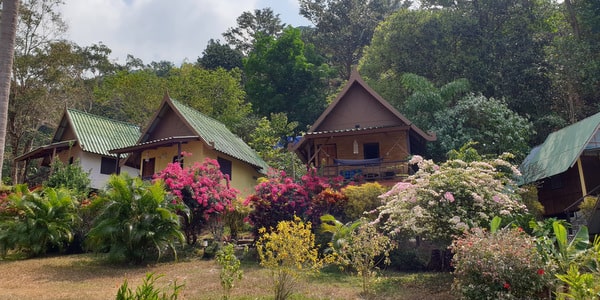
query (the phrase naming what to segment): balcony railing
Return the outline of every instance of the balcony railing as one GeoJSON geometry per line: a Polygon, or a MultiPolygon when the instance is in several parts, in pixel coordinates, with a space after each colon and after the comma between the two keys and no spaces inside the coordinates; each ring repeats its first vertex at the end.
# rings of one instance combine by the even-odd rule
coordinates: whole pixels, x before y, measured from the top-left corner
{"type": "Polygon", "coordinates": [[[361,163],[361,161],[357,161],[347,164],[324,165],[319,168],[322,176],[329,177],[334,177],[341,176],[346,180],[385,181],[401,181],[413,173],[413,169],[409,167],[407,159],[400,161],[382,161],[361,163]]]}

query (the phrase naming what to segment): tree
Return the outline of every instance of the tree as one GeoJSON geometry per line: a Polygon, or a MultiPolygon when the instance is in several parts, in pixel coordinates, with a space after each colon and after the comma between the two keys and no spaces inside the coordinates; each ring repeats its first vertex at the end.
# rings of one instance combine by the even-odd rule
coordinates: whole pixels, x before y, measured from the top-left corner
{"type": "Polygon", "coordinates": [[[487,98],[481,95],[470,94],[458,100],[456,106],[437,112],[434,118],[435,125],[431,128],[438,137],[438,141],[431,146],[430,153],[436,159],[443,160],[448,151],[459,148],[466,143],[472,141],[478,142],[474,147],[481,153],[497,156],[505,152],[513,153],[518,160],[522,159],[529,153],[529,141],[533,134],[533,126],[528,120],[509,109],[505,101],[492,98],[487,98]]]}
{"type": "Polygon", "coordinates": [[[291,121],[298,121],[300,130],[313,123],[326,106],[325,93],[330,72],[327,65],[315,55],[310,54],[315,50],[310,45],[305,45],[301,38],[299,29],[287,27],[278,39],[267,36],[262,36],[257,39],[253,50],[244,61],[244,67],[246,78],[245,90],[256,113],[261,116],[268,116],[272,113],[286,112],[291,121]]]}
{"type": "Polygon", "coordinates": [[[228,44],[238,51],[245,55],[249,53],[254,47],[255,40],[260,36],[277,37],[281,34],[282,30],[285,28],[285,24],[280,21],[279,14],[275,14],[271,8],[264,8],[262,9],[255,9],[254,12],[247,11],[242,13],[237,19],[237,27],[229,28],[223,35],[228,44]]]}
{"type": "Polygon", "coordinates": [[[220,67],[229,71],[235,68],[242,68],[243,64],[242,60],[243,56],[241,52],[232,48],[227,44],[221,44],[219,40],[210,39],[201,57],[198,57],[197,64],[206,69],[210,70],[214,70],[220,67]]]}
{"type": "Polygon", "coordinates": [[[351,0],[300,0],[300,14],[312,22],[316,27],[315,37],[317,46],[328,58],[330,64],[338,68],[339,76],[345,79],[350,76],[352,66],[357,64],[362,55],[363,50],[370,42],[375,28],[383,19],[401,6],[404,1],[392,0],[371,0],[367,1],[351,0]]]}
{"type": "Polygon", "coordinates": [[[0,17],[0,181],[2,178],[2,168],[4,157],[7,124],[8,120],[8,110],[11,80],[11,75],[13,62],[19,5],[19,0],[3,0],[2,5],[2,13],[0,17]]]}

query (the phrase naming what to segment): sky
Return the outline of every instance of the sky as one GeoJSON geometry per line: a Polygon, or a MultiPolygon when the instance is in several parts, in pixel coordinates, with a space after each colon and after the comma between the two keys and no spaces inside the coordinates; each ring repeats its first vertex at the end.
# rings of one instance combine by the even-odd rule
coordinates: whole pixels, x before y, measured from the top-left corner
{"type": "Polygon", "coordinates": [[[195,62],[205,48],[210,38],[224,42],[222,35],[228,28],[236,26],[236,20],[243,12],[270,7],[279,15],[283,23],[295,26],[312,25],[299,14],[298,0],[83,0],[66,0],[60,9],[64,20],[69,26],[66,38],[81,46],[102,43],[112,50],[111,59],[123,65],[128,53],[140,59],[147,64],[153,61],[167,60],[179,65],[184,61],[195,62]]]}

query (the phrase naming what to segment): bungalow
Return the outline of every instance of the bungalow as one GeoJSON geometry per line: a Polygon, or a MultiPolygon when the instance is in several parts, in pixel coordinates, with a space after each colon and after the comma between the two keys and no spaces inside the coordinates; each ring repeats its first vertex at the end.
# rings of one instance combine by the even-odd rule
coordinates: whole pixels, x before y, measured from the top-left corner
{"type": "Polygon", "coordinates": [[[426,149],[426,143],[437,140],[435,135],[423,132],[365,83],[356,71],[353,71],[347,84],[332,103],[325,110],[302,138],[293,148],[302,161],[319,169],[324,176],[332,177],[340,175],[349,180],[357,176],[367,180],[378,181],[383,184],[392,184],[403,179],[412,172],[407,163],[409,157],[414,154],[423,154],[426,149]]]}
{"type": "Polygon", "coordinates": [[[110,152],[120,157],[125,154],[130,154],[120,163],[134,165],[140,167],[142,178],[149,178],[157,172],[165,168],[169,163],[178,162],[185,166],[189,166],[196,162],[203,162],[207,157],[217,160],[223,173],[229,175],[231,186],[239,190],[242,195],[248,195],[253,192],[257,179],[267,172],[268,166],[253,149],[219,122],[171,98],[166,93],[161,105],[137,141],[126,146],[115,148],[110,152]],[[185,152],[190,153],[190,156],[181,156],[185,152]]]}
{"type": "MultiPolygon", "coordinates": [[[[585,196],[598,196],[600,192],[600,112],[585,119],[550,134],[542,144],[532,149],[519,168],[522,174],[522,184],[536,184],[538,192],[538,198],[545,209],[545,215],[549,217],[561,217],[569,219],[577,216],[578,207],[585,196]]],[[[590,233],[600,233],[600,219],[596,221],[587,220],[590,226],[590,233]]],[[[593,214],[591,218],[600,218],[598,214],[593,214]]]]}
{"type": "MultiPolygon", "coordinates": [[[[16,164],[24,161],[29,164],[30,160],[42,158],[41,165],[49,166],[55,157],[67,165],[78,160],[84,171],[88,172],[91,180],[91,188],[100,189],[104,187],[110,175],[117,171],[117,155],[109,153],[110,149],[121,147],[135,143],[141,134],[138,126],[122,122],[111,120],[107,118],[72,109],[65,109],[54,135],[50,144],[37,148],[14,159],[16,164]]],[[[121,171],[135,176],[139,175],[139,169],[128,164],[121,166],[121,171]]],[[[27,178],[23,178],[22,182],[27,182],[27,178]]]]}

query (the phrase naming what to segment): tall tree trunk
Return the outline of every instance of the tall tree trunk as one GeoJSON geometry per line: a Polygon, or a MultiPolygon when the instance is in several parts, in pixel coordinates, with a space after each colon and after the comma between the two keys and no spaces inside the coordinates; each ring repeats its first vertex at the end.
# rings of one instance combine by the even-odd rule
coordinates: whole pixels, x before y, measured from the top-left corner
{"type": "Polygon", "coordinates": [[[571,4],[571,0],[565,0],[564,3],[566,8],[567,18],[573,30],[575,37],[579,40],[581,36],[580,28],[579,27],[579,23],[577,19],[576,13],[572,3],[571,4]]]}
{"type": "Polygon", "coordinates": [[[2,10],[0,22],[0,181],[2,177],[2,167],[4,160],[4,155],[6,136],[6,128],[8,117],[8,107],[10,92],[11,77],[14,55],[15,41],[18,17],[18,10],[19,0],[3,0],[2,5],[2,10]]]}

